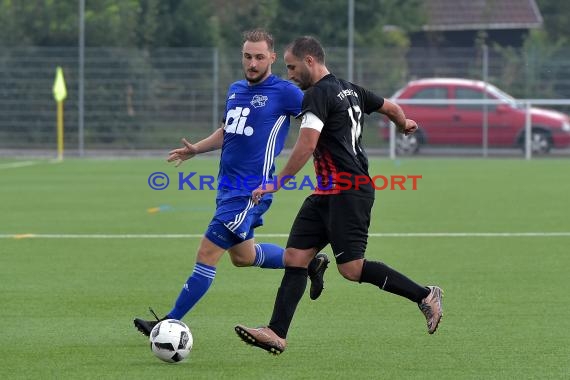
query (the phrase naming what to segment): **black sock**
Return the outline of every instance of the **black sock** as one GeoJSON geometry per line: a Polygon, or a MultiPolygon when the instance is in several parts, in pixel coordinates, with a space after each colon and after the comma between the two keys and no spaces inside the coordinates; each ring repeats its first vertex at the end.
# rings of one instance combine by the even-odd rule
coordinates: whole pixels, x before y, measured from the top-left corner
{"type": "Polygon", "coordinates": [[[406,298],[416,303],[420,303],[429,293],[429,289],[419,285],[400,273],[392,269],[386,265],[380,262],[370,261],[364,260],[360,281],[373,284],[386,291],[406,298]]]}
{"type": "Polygon", "coordinates": [[[285,272],[279,289],[276,298],[273,312],[269,327],[280,337],[285,339],[291,322],[297,306],[303,295],[307,284],[307,269],[300,267],[285,267],[285,272]]]}

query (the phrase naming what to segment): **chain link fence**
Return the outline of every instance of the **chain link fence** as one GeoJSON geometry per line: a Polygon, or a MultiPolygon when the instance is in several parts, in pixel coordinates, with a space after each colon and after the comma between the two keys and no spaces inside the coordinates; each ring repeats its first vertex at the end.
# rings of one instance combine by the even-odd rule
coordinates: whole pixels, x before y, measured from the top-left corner
{"type": "MultiPolygon", "coordinates": [[[[178,145],[180,137],[185,136],[195,141],[206,136],[218,126],[223,112],[227,88],[230,82],[243,78],[240,49],[219,50],[212,48],[168,48],[149,51],[114,48],[85,48],[84,87],[83,151],[79,151],[78,48],[19,47],[0,49],[0,155],[16,154],[23,149],[29,154],[34,150],[56,153],[56,106],[52,92],[57,65],[63,68],[68,95],[64,105],[64,142],[66,155],[88,155],[101,150],[109,154],[140,154],[151,151],[164,152],[178,145]]],[[[354,49],[354,81],[387,98],[411,80],[432,77],[447,77],[483,79],[519,99],[570,99],[570,49],[547,52],[492,48],[485,54],[483,49],[433,49],[413,48],[409,49],[354,49]]],[[[367,117],[363,137],[370,152],[389,155],[389,145],[380,127],[382,121],[379,114],[367,117]]],[[[347,50],[343,48],[327,48],[327,66],[338,76],[347,78],[347,50]]],[[[444,148],[460,156],[467,148],[450,141],[444,148]]],[[[286,71],[279,53],[278,60],[273,66],[273,73],[284,77],[286,71]]],[[[570,108],[562,102],[553,101],[553,108],[568,114],[570,108]]],[[[293,127],[287,145],[291,147],[297,136],[293,127]]],[[[569,151],[562,149],[557,153],[570,155],[569,151]]]]}

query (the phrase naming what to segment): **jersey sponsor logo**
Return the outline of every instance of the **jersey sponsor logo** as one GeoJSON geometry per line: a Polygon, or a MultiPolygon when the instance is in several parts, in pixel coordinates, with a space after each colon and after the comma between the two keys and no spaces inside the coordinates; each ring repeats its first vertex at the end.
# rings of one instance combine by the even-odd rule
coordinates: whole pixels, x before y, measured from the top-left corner
{"type": "Polygon", "coordinates": [[[268,97],[264,95],[254,95],[251,102],[250,102],[252,106],[253,106],[256,108],[263,107],[265,106],[267,101],[268,101],[268,97]]]}
{"type": "Polygon", "coordinates": [[[247,117],[250,113],[250,109],[246,107],[236,107],[236,108],[229,110],[226,115],[226,120],[224,130],[228,133],[232,133],[241,135],[250,136],[254,133],[254,129],[250,126],[246,126],[247,117]]]}

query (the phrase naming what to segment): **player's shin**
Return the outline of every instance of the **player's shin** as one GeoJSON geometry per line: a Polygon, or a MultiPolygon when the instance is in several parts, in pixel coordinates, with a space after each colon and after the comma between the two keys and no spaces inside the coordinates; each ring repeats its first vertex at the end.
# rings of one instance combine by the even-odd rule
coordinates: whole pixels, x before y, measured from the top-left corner
{"type": "Polygon", "coordinates": [[[269,326],[279,337],[285,339],[297,306],[303,295],[307,284],[307,269],[300,267],[285,267],[285,271],[280,288],[279,288],[275,302],[273,313],[269,326]]]}
{"type": "Polygon", "coordinates": [[[360,280],[359,282],[371,283],[377,286],[381,289],[388,292],[407,298],[413,302],[418,303],[429,294],[429,289],[419,285],[407,277],[384,264],[379,262],[365,260],[363,266],[360,280]]]}
{"type": "Polygon", "coordinates": [[[255,266],[263,268],[280,269],[284,268],[284,253],[285,249],[281,247],[274,244],[266,243],[261,243],[259,244],[255,244],[256,257],[253,266],[255,266]]]}
{"type": "Polygon", "coordinates": [[[211,266],[199,263],[196,263],[192,274],[184,285],[176,301],[174,308],[168,313],[168,317],[171,318],[181,320],[203,296],[208,290],[216,274],[216,268],[211,266]]]}

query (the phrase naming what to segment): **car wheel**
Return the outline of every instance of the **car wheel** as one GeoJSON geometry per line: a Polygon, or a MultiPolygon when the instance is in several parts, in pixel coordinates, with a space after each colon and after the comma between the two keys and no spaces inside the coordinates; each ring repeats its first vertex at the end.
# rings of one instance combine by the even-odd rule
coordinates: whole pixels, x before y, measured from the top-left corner
{"type": "Polygon", "coordinates": [[[417,133],[407,136],[399,133],[396,134],[396,153],[399,155],[412,155],[418,152],[420,148],[421,142],[421,136],[417,133]]]}
{"type": "MultiPolygon", "coordinates": [[[[545,154],[549,153],[552,147],[552,140],[550,135],[546,131],[542,130],[531,130],[531,152],[534,154],[545,154]]],[[[523,151],[525,150],[525,146],[523,144],[523,151]]]]}

